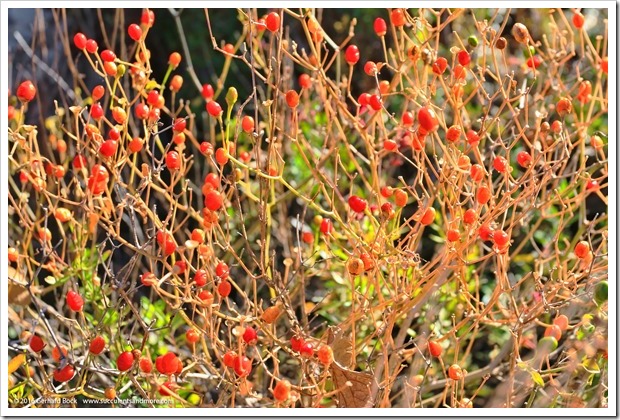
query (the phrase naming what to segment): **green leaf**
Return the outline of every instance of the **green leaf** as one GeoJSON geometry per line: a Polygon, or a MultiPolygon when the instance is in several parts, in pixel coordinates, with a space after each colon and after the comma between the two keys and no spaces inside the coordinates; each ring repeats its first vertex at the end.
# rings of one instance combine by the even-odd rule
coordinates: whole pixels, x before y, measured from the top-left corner
{"type": "Polygon", "coordinates": [[[596,361],[593,359],[584,358],[582,361],[582,365],[581,365],[587,372],[592,374],[596,374],[600,373],[600,368],[596,361]]]}
{"type": "Polygon", "coordinates": [[[538,385],[542,387],[544,387],[544,381],[541,375],[536,371],[532,369],[530,372],[530,374],[534,382],[538,385]]]}

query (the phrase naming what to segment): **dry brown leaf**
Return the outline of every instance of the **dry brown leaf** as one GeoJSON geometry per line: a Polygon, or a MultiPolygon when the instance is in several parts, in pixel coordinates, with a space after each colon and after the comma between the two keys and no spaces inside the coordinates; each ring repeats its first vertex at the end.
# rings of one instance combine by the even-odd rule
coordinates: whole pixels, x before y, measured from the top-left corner
{"type": "Polygon", "coordinates": [[[371,387],[374,377],[368,373],[355,371],[342,367],[339,363],[335,362],[330,366],[330,372],[336,391],[338,407],[345,408],[373,407],[373,403],[371,400],[371,387]]]}
{"type": "Polygon", "coordinates": [[[31,297],[26,287],[22,286],[26,284],[23,274],[19,273],[15,268],[9,266],[8,271],[8,276],[9,280],[8,285],[8,301],[10,305],[29,306],[31,297]]]}
{"type": "Polygon", "coordinates": [[[330,327],[328,330],[327,343],[332,348],[334,356],[334,360],[342,366],[348,368],[350,368],[353,362],[352,357],[353,356],[351,339],[350,335],[345,335],[343,330],[338,327],[330,327]]]}

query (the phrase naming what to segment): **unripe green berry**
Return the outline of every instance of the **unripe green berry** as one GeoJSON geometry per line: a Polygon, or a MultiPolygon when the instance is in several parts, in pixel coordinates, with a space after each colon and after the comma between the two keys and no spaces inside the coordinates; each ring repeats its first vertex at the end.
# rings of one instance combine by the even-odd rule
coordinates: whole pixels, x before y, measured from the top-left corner
{"type": "Polygon", "coordinates": [[[238,93],[235,87],[230,87],[226,95],[226,101],[229,107],[230,107],[236,103],[238,98],[238,93]]]}

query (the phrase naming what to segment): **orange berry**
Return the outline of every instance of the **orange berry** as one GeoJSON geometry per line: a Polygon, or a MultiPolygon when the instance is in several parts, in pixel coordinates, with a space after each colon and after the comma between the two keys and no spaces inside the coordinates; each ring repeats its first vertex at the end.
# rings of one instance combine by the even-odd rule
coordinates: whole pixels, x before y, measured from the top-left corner
{"type": "Polygon", "coordinates": [[[435,341],[429,341],[428,344],[429,353],[434,357],[438,357],[442,355],[443,349],[439,343],[435,341]]]}
{"type": "Polygon", "coordinates": [[[562,314],[563,315],[559,315],[554,319],[553,324],[558,326],[559,327],[561,331],[566,331],[569,325],[569,320],[567,316],[562,314]]]}
{"type": "Polygon", "coordinates": [[[434,208],[432,207],[428,207],[424,212],[421,218],[420,219],[420,223],[424,226],[430,225],[434,220],[435,218],[436,212],[434,208]]]}
{"type": "Polygon", "coordinates": [[[351,275],[356,276],[362,274],[364,271],[364,265],[363,261],[359,258],[355,257],[352,257],[347,261],[346,266],[347,270],[351,275]]]}
{"type": "Polygon", "coordinates": [[[585,241],[581,241],[575,245],[575,249],[574,250],[575,254],[578,258],[583,259],[587,256],[590,249],[589,243],[585,241]]]}
{"type": "Polygon", "coordinates": [[[68,351],[66,347],[61,345],[60,348],[56,345],[52,350],[52,357],[56,362],[60,362],[61,358],[61,352],[64,357],[67,357],[68,353],[68,351]]]}
{"type": "Polygon", "coordinates": [[[287,379],[278,381],[273,390],[273,394],[275,399],[280,402],[286,401],[290,397],[291,384],[287,379]]]}
{"type": "Polygon", "coordinates": [[[559,325],[553,324],[555,325],[550,326],[545,329],[544,336],[547,337],[552,337],[556,339],[556,340],[560,340],[560,339],[562,335],[562,330],[559,325]]]}
{"type": "Polygon", "coordinates": [[[321,363],[326,366],[326,367],[331,365],[333,363],[334,359],[333,351],[331,347],[327,345],[322,345],[317,351],[317,356],[320,362],[321,363]]]}
{"type": "Polygon", "coordinates": [[[463,373],[462,369],[458,364],[454,364],[449,367],[448,371],[448,375],[450,379],[457,381],[457,380],[461,380],[463,377],[463,373]]]}

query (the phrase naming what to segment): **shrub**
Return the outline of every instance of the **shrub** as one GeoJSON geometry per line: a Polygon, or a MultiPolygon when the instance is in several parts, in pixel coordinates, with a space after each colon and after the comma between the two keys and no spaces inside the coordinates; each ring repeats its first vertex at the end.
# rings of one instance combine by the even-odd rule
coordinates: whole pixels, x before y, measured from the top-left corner
{"type": "Polygon", "coordinates": [[[11,406],[37,405],[38,397],[75,397],[73,406],[122,405],[116,398],[163,398],[131,406],[422,407],[598,407],[607,405],[608,97],[606,10],[446,9],[342,10],[281,9],[264,12],[239,8],[234,29],[218,34],[211,25],[228,11],[204,10],[210,45],[223,64],[210,76],[192,63],[201,52],[189,49],[188,38],[200,35],[186,28],[180,11],[143,11],[141,20],[122,20],[118,13],[103,40],[87,33],[59,34],[74,72],[73,102],[60,104],[39,124],[29,116],[34,107],[48,108],[54,102],[33,80],[16,80],[16,96],[9,96],[9,314],[11,406]],[[169,13],[177,30],[178,52],[148,43],[169,13]],[[86,87],[76,72],[85,65],[98,81],[86,87]],[[61,345],[69,350],[52,361],[51,351],[61,345]]]}

